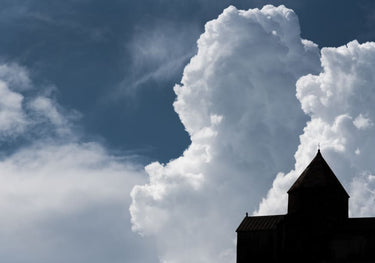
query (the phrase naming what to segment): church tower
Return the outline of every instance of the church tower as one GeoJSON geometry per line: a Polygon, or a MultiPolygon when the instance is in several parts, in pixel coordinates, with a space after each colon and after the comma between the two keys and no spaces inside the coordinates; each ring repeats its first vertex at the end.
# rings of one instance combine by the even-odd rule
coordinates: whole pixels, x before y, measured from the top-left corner
{"type": "Polygon", "coordinates": [[[291,187],[288,192],[288,215],[292,217],[307,218],[314,220],[322,219],[332,221],[341,221],[348,218],[348,202],[349,196],[321,154],[319,149],[317,153],[311,162],[291,187]]]}
{"type": "Polygon", "coordinates": [[[319,149],[317,154],[291,187],[288,192],[288,210],[286,215],[250,216],[246,215],[237,229],[237,263],[262,262],[305,262],[309,263],[326,262],[375,262],[375,218],[348,218],[348,204],[349,196],[321,154],[319,149]]]}

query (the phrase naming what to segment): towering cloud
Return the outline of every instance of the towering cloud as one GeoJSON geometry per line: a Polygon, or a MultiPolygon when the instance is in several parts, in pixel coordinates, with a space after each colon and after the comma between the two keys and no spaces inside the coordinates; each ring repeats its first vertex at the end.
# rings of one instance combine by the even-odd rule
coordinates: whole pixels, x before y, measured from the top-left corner
{"type": "Polygon", "coordinates": [[[278,7],[266,6],[260,10],[256,9],[242,11],[230,6],[217,19],[207,23],[204,32],[198,41],[198,51],[185,68],[181,84],[174,87],[177,97],[174,107],[191,138],[192,143],[182,156],[166,164],[152,163],[145,168],[149,176],[149,183],[134,187],[131,194],[133,200],[130,209],[132,217],[133,229],[145,235],[152,235],[158,244],[162,262],[230,262],[234,260],[235,237],[234,232],[236,226],[247,210],[254,210],[272,181],[274,175],[281,169],[288,169],[293,163],[293,154],[298,145],[297,134],[301,134],[306,118],[295,95],[295,83],[302,76],[309,73],[318,73],[320,69],[318,47],[311,42],[300,38],[300,31],[297,17],[293,11],[282,6],[278,7]]]}
{"type": "Polygon", "coordinates": [[[352,41],[345,46],[334,48],[322,48],[321,62],[323,69],[319,75],[308,75],[299,79],[297,83],[297,96],[305,113],[311,117],[300,137],[300,144],[295,155],[296,163],[294,169],[286,175],[280,173],[274,181],[272,188],[260,205],[258,213],[278,213],[285,210],[286,200],[286,191],[315,153],[319,142],[323,152],[336,174],[346,187],[351,195],[350,204],[350,213],[354,216],[375,216],[375,197],[373,192],[375,179],[375,167],[373,159],[375,144],[374,131],[375,110],[373,106],[375,102],[375,43],[368,43],[360,44],[356,41],[352,41]]]}

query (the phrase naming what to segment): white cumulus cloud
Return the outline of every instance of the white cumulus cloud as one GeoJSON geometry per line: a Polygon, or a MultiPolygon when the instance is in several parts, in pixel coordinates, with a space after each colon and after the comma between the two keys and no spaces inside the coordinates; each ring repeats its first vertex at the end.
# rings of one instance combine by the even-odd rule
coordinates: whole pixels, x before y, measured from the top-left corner
{"type": "Polygon", "coordinates": [[[174,107],[191,138],[192,143],[182,156],[165,164],[153,163],[145,167],[150,179],[148,183],[134,187],[132,191],[132,204],[130,208],[134,230],[154,237],[159,249],[162,262],[234,262],[235,254],[235,229],[247,210],[254,210],[278,170],[288,168],[293,162],[293,154],[298,145],[298,137],[306,121],[305,116],[295,95],[295,83],[300,77],[309,73],[318,73],[320,69],[319,50],[313,42],[301,39],[298,19],[293,11],[282,6],[277,7],[267,6],[261,9],[238,10],[231,5],[216,19],[207,23],[204,32],[198,41],[198,51],[185,68],[181,84],[174,87],[177,97],[174,107]]]}
{"type": "Polygon", "coordinates": [[[285,212],[287,201],[286,191],[311,160],[316,152],[317,146],[320,142],[324,155],[341,182],[343,183],[350,195],[350,215],[355,216],[375,216],[374,176],[375,166],[372,158],[375,145],[373,120],[375,119],[375,110],[373,106],[375,102],[375,42],[360,44],[356,41],[351,41],[347,45],[336,48],[323,48],[321,52],[322,73],[315,75],[308,75],[299,79],[297,83],[297,96],[301,103],[303,109],[311,118],[304,129],[304,133],[300,137],[300,144],[295,155],[296,162],[293,170],[287,174],[277,176],[267,196],[260,205],[258,213],[263,214],[285,212]]]}

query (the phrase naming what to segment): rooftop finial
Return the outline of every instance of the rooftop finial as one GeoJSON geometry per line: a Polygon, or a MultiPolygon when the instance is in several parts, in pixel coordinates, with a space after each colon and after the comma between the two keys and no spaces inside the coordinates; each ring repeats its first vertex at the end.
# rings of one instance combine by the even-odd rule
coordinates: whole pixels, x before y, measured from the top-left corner
{"type": "Polygon", "coordinates": [[[246,212],[246,217],[248,217],[248,212],[246,212]]]}
{"type": "Polygon", "coordinates": [[[320,153],[320,143],[318,143],[318,153],[320,153]]]}

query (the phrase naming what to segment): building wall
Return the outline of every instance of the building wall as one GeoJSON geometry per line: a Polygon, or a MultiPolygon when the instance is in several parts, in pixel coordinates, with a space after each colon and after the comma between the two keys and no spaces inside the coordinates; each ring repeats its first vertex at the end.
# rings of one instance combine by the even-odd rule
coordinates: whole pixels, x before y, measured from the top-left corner
{"type": "Polygon", "coordinates": [[[278,243],[278,236],[276,230],[257,230],[259,231],[243,232],[238,232],[237,237],[237,263],[262,262],[277,262],[278,255],[277,251],[279,247],[278,243]]]}
{"type": "Polygon", "coordinates": [[[296,191],[289,194],[288,199],[288,215],[297,215],[315,217],[319,217],[345,219],[348,217],[348,197],[344,195],[340,192],[331,191],[322,189],[311,189],[313,190],[296,191]]]}
{"type": "Polygon", "coordinates": [[[237,263],[262,262],[302,262],[306,263],[311,262],[317,263],[322,262],[330,263],[365,262],[375,262],[375,218],[360,219],[356,220],[348,219],[340,223],[333,221],[319,221],[310,220],[302,221],[292,217],[288,217],[283,221],[279,223],[276,229],[257,231],[250,231],[238,232],[237,241],[237,263]]]}

